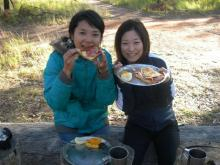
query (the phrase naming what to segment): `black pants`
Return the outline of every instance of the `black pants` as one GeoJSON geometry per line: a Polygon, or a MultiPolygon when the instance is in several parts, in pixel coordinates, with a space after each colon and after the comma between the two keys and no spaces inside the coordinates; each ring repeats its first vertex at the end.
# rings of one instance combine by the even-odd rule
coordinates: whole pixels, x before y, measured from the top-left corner
{"type": "Polygon", "coordinates": [[[173,165],[175,161],[177,148],[179,144],[179,132],[177,123],[175,122],[167,126],[161,130],[157,132],[153,132],[132,123],[128,121],[125,128],[124,141],[124,143],[128,145],[134,149],[135,153],[134,162],[133,160],[133,165],[141,165],[144,159],[145,154],[151,142],[155,143],[154,144],[157,155],[159,165],[173,165]]]}

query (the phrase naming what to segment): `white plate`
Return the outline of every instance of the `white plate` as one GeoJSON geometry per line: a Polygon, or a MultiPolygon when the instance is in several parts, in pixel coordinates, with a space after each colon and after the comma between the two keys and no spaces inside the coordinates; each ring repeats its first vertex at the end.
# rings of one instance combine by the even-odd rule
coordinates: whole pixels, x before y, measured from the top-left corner
{"type": "Polygon", "coordinates": [[[133,85],[142,86],[150,86],[157,85],[164,82],[169,74],[170,73],[165,74],[164,79],[163,78],[160,82],[149,84],[144,82],[136,78],[134,74],[133,73],[135,71],[140,69],[141,68],[145,67],[149,67],[157,71],[159,71],[159,68],[152,65],[142,64],[129,64],[131,65],[127,65],[122,67],[115,73],[118,78],[122,81],[129,84],[133,85]],[[125,81],[122,79],[121,78],[121,72],[126,71],[124,70],[131,72],[132,72],[132,78],[131,81],[125,81]]]}
{"type": "Polygon", "coordinates": [[[94,165],[102,165],[105,163],[103,162],[109,161],[111,161],[107,159],[107,161],[106,158],[108,158],[108,148],[98,149],[91,149],[83,145],[73,144],[66,144],[63,148],[63,156],[64,158],[69,164],[74,165],[91,165],[91,161],[94,165]]]}

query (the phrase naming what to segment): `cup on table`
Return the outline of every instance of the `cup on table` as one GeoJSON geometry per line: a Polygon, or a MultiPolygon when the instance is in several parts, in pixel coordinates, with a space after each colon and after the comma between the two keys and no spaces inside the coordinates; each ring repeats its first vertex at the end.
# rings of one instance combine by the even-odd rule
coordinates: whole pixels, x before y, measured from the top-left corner
{"type": "Polygon", "coordinates": [[[109,154],[111,163],[111,165],[127,165],[127,161],[129,152],[128,151],[126,147],[124,146],[113,146],[115,147],[111,147],[109,150],[109,154]]]}
{"type": "Polygon", "coordinates": [[[205,164],[206,156],[206,152],[200,149],[190,149],[188,152],[188,158],[187,165],[203,165],[205,164]]]}

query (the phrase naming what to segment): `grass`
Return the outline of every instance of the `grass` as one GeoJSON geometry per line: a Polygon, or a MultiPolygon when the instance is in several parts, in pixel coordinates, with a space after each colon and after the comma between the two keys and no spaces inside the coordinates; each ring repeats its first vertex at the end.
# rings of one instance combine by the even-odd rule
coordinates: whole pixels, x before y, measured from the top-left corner
{"type": "Polygon", "coordinates": [[[217,115],[220,111],[220,109],[218,108],[215,109],[215,108],[211,111],[201,111],[189,109],[179,109],[177,115],[177,119],[179,122],[179,124],[185,124],[192,123],[190,124],[196,125],[203,124],[203,121],[209,121],[209,124],[215,124],[216,117],[216,113],[217,115]],[[215,120],[213,120],[214,118],[215,120]]]}
{"type": "Polygon", "coordinates": [[[160,0],[160,3],[161,5],[156,6],[157,0],[113,0],[102,0],[105,2],[110,3],[117,6],[122,6],[137,10],[138,9],[146,12],[150,12],[153,10],[160,10],[158,11],[164,10],[165,12],[170,11],[191,11],[196,12],[194,11],[201,12],[206,12],[220,9],[220,0],[160,0]],[[164,5],[164,7],[160,6],[163,5],[164,5]]]}
{"type": "Polygon", "coordinates": [[[42,96],[42,91],[43,89],[41,85],[37,84],[25,84],[12,88],[8,89],[10,90],[1,91],[2,102],[4,98],[8,100],[3,104],[3,106],[1,109],[1,114],[5,114],[0,116],[0,121],[3,122],[19,122],[48,121],[52,121],[52,116],[51,112],[47,108],[46,110],[44,109],[45,105],[45,102],[42,96]],[[13,111],[9,110],[13,108],[13,111]]]}
{"type": "MultiPolygon", "coordinates": [[[[92,8],[101,13],[102,14],[107,14],[106,12],[92,6],[87,3],[86,0],[79,0],[75,1],[71,0],[46,0],[48,1],[42,0],[17,0],[13,9],[10,13],[8,17],[4,17],[4,13],[1,13],[0,17],[3,21],[9,25],[27,24],[31,24],[36,23],[48,25],[49,24],[60,24],[67,23],[72,15],[79,10],[84,9],[92,8]]],[[[3,6],[3,1],[0,1],[0,6],[3,6]]]]}
{"type": "Polygon", "coordinates": [[[46,46],[46,50],[44,45],[35,45],[38,44],[31,41],[30,41],[21,36],[17,35],[9,35],[11,36],[2,41],[2,47],[0,51],[0,70],[11,70],[21,68],[19,69],[26,68],[31,68],[37,65],[38,67],[40,66],[36,64],[41,60],[40,58],[44,57],[53,49],[49,48],[49,45],[46,46]]]}
{"type": "Polygon", "coordinates": [[[19,37],[15,37],[8,40],[4,40],[2,43],[2,47],[0,57],[0,68],[1,70],[5,69],[5,70],[17,68],[21,60],[23,55],[22,53],[22,49],[20,49],[20,45],[24,44],[25,43],[23,39],[19,37]]]}
{"type": "Polygon", "coordinates": [[[102,1],[110,3],[116,6],[126,6],[130,8],[137,9],[142,9],[145,5],[149,3],[153,3],[155,1],[153,0],[137,0],[139,1],[131,0],[104,0],[102,1]]]}
{"type": "Polygon", "coordinates": [[[25,122],[42,121],[47,121],[52,120],[52,115],[50,111],[40,110],[47,105],[46,104],[43,97],[42,75],[48,55],[52,50],[47,41],[41,42],[31,41],[23,36],[10,34],[8,38],[2,42],[0,53],[0,89],[1,93],[0,97],[1,113],[0,121],[3,122],[25,122]]]}
{"type": "Polygon", "coordinates": [[[219,10],[220,8],[220,0],[196,0],[198,1],[194,0],[179,0],[177,4],[176,5],[177,10],[188,10],[204,12],[214,10],[219,10]]]}

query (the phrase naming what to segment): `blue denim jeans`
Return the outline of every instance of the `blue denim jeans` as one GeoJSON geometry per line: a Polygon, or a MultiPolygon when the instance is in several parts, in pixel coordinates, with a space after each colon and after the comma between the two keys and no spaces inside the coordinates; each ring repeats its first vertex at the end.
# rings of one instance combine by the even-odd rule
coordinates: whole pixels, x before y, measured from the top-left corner
{"type": "Polygon", "coordinates": [[[95,136],[108,135],[109,133],[109,127],[110,129],[109,125],[106,126],[100,129],[93,133],[89,134],[82,134],[78,133],[78,131],[74,129],[73,130],[72,132],[58,132],[58,135],[62,142],[64,143],[68,143],[76,137],[85,136],[95,136]]]}

